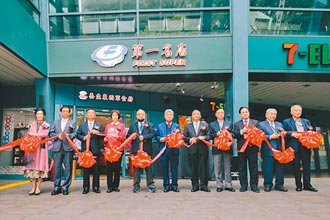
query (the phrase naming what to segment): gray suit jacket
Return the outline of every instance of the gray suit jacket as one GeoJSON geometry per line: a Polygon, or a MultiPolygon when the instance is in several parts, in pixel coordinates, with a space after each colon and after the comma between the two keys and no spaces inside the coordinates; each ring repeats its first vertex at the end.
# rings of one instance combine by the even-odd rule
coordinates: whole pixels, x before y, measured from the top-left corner
{"type": "MultiPolygon", "coordinates": [[[[214,139],[217,135],[217,134],[220,130],[220,128],[218,120],[215,121],[210,123],[210,130],[211,138],[214,139]]],[[[227,126],[229,131],[230,132],[232,128],[232,124],[231,121],[223,121],[223,124],[221,130],[225,129],[227,126]]],[[[215,154],[219,154],[223,152],[224,151],[219,150],[215,147],[212,147],[212,153],[215,154]]],[[[231,150],[227,151],[230,152],[231,152],[231,150]]]]}
{"type": "MultiPolygon", "coordinates": [[[[57,135],[61,133],[67,133],[72,141],[75,138],[77,129],[76,122],[76,121],[69,119],[68,120],[65,127],[64,131],[62,132],[61,127],[61,120],[63,119],[57,119],[59,120],[55,120],[50,129],[49,136],[50,137],[56,136],[57,135]]],[[[57,138],[54,141],[54,145],[52,149],[53,152],[59,152],[61,149],[62,146],[65,151],[71,151],[73,150],[71,146],[68,143],[66,139],[61,140],[57,138]]]]}

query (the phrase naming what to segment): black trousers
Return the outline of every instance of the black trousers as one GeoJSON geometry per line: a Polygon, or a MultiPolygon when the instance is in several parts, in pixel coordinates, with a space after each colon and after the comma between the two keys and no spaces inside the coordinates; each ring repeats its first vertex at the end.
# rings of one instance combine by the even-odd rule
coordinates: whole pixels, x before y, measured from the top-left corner
{"type": "Polygon", "coordinates": [[[188,154],[188,158],[190,163],[191,169],[192,170],[191,177],[192,187],[198,189],[200,185],[200,188],[207,187],[208,185],[208,154],[200,154],[196,153],[194,154],[188,154]]]}
{"type": "Polygon", "coordinates": [[[247,164],[248,162],[250,177],[250,187],[258,187],[258,164],[257,162],[258,158],[258,154],[253,152],[250,152],[246,153],[238,153],[239,176],[239,177],[241,188],[246,188],[248,187],[247,170],[247,164]]]}
{"type": "Polygon", "coordinates": [[[90,187],[90,174],[93,173],[93,178],[92,185],[93,189],[95,188],[99,188],[100,186],[100,182],[99,178],[100,174],[100,167],[99,162],[100,160],[98,155],[95,159],[96,159],[96,164],[90,168],[83,168],[83,187],[89,189],[90,187]]]}
{"type": "Polygon", "coordinates": [[[119,161],[111,163],[107,161],[106,163],[107,181],[107,185],[108,189],[113,189],[117,187],[117,188],[119,187],[120,179],[121,168],[122,156],[121,156],[119,160],[119,161]]]}
{"type": "Polygon", "coordinates": [[[293,164],[295,180],[296,187],[302,188],[303,185],[306,189],[307,188],[312,186],[310,182],[311,180],[310,162],[311,158],[311,149],[308,149],[302,146],[299,146],[298,151],[299,152],[295,152],[295,159],[293,160],[293,164]],[[301,175],[301,165],[302,163],[303,171],[303,184],[302,186],[301,175]]]}

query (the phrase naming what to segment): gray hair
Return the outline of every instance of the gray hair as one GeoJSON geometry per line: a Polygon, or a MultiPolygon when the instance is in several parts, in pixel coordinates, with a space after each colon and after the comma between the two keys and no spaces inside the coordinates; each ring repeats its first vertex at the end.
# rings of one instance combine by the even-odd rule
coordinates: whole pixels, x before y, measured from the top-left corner
{"type": "Polygon", "coordinates": [[[174,113],[175,112],[171,109],[167,109],[164,111],[164,115],[169,112],[171,112],[173,115],[174,113]]]}
{"type": "Polygon", "coordinates": [[[292,113],[293,109],[297,108],[297,107],[301,109],[302,111],[302,106],[298,104],[294,104],[296,105],[292,105],[290,109],[290,110],[292,113]]]}
{"type": "Polygon", "coordinates": [[[270,113],[271,111],[275,111],[277,114],[277,110],[274,108],[269,108],[266,110],[266,114],[270,113]]]}

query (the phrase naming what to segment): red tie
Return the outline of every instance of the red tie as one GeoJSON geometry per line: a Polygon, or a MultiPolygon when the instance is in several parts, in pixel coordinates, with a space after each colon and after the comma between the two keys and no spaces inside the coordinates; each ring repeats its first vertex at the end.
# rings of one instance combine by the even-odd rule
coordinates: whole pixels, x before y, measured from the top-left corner
{"type": "Polygon", "coordinates": [[[171,124],[169,123],[167,123],[167,127],[170,128],[171,126],[171,124]]]}
{"type": "Polygon", "coordinates": [[[246,120],[244,120],[244,126],[247,127],[248,123],[248,121],[246,120]]]}

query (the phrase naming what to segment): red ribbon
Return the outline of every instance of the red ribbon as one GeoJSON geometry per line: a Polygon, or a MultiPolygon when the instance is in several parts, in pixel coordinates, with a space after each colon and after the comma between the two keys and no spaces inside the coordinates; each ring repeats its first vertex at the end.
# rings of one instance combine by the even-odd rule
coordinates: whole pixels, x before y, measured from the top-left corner
{"type": "Polygon", "coordinates": [[[245,152],[247,146],[255,146],[260,147],[263,141],[266,138],[264,132],[261,130],[252,125],[251,125],[247,127],[248,129],[244,136],[245,141],[241,148],[238,152],[241,153],[245,152]]]}
{"type": "Polygon", "coordinates": [[[109,138],[109,139],[105,148],[104,149],[104,158],[111,163],[119,161],[119,160],[126,145],[138,136],[138,134],[136,133],[134,133],[130,135],[125,141],[121,142],[118,139],[114,138],[109,138]]]}
{"type": "Polygon", "coordinates": [[[151,155],[150,157],[144,150],[143,152],[143,142],[140,142],[140,149],[138,150],[136,155],[131,155],[131,161],[133,166],[139,168],[146,168],[150,166],[163,154],[166,149],[166,144],[162,149],[157,155],[154,159],[151,159],[151,155]]]}
{"type": "Polygon", "coordinates": [[[207,146],[212,147],[210,146],[215,147],[219,150],[227,151],[231,149],[231,147],[234,143],[234,140],[231,134],[228,130],[228,128],[224,128],[226,129],[221,130],[219,134],[214,138],[214,144],[212,144],[209,142],[205,140],[200,140],[203,142],[204,142],[207,146]]]}
{"type": "Polygon", "coordinates": [[[165,145],[166,145],[170,148],[177,148],[177,149],[181,147],[182,146],[186,146],[185,141],[185,136],[176,129],[175,131],[165,137],[165,145]]]}
{"type": "Polygon", "coordinates": [[[304,132],[297,132],[301,134],[302,134],[298,139],[302,145],[308,149],[317,148],[322,144],[323,137],[322,137],[321,133],[312,131],[306,131],[304,132]]]}

